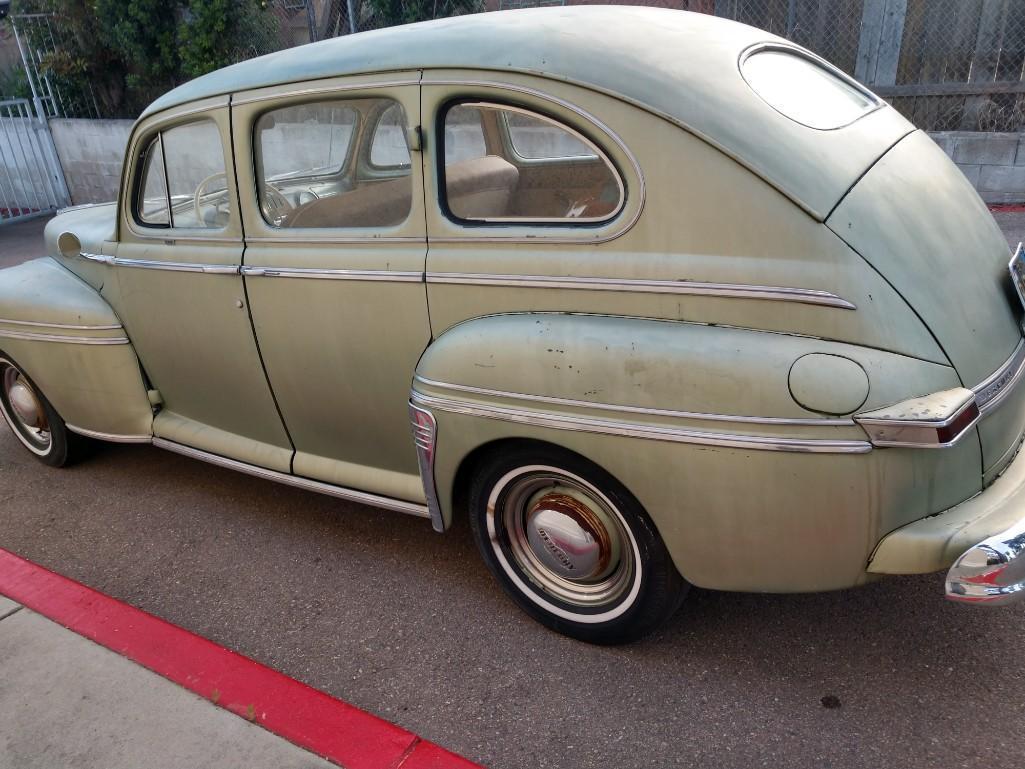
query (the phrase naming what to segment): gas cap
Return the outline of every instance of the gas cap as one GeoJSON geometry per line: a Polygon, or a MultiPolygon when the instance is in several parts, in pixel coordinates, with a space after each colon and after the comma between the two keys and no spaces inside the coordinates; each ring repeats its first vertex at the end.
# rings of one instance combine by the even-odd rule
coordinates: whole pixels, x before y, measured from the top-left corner
{"type": "Polygon", "coordinates": [[[819,413],[834,415],[843,415],[855,412],[864,404],[868,396],[870,385],[868,375],[860,364],[848,358],[832,354],[812,353],[799,358],[791,368],[789,376],[789,389],[794,400],[805,409],[819,413]]]}

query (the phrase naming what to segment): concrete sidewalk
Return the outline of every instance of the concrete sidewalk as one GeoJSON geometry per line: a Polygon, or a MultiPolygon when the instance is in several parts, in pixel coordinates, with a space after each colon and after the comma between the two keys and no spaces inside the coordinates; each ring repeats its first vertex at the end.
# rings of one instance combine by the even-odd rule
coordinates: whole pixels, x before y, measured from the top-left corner
{"type": "Polygon", "coordinates": [[[174,767],[291,769],[296,768],[327,769],[333,765],[124,658],[0,595],[0,767],[15,769],[122,769],[174,767]]]}

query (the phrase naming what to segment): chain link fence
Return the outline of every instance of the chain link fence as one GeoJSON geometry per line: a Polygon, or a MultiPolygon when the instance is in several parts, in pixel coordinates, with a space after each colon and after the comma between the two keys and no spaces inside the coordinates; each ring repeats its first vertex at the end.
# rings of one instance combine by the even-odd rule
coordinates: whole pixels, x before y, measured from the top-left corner
{"type": "MultiPolygon", "coordinates": [[[[811,49],[871,87],[924,130],[1025,132],[1025,0],[627,0],[628,4],[654,6],[712,14],[761,28],[811,49]]],[[[595,2],[587,0],[263,0],[263,21],[231,51],[231,59],[239,61],[264,53],[313,41],[409,22],[484,11],[595,2]]],[[[88,89],[64,94],[58,72],[76,59],[74,40],[65,39],[51,14],[20,19],[33,77],[50,113],[89,117],[101,111],[88,89]]]]}

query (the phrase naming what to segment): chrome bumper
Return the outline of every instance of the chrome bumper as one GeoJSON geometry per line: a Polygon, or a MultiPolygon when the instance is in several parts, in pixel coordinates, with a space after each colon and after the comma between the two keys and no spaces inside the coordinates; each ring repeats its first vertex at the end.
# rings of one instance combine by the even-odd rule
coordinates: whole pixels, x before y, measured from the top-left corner
{"type": "Polygon", "coordinates": [[[969,603],[983,603],[991,605],[1005,605],[1025,600],[1025,517],[1006,530],[986,539],[964,552],[949,569],[946,579],[946,596],[951,600],[969,603]]]}

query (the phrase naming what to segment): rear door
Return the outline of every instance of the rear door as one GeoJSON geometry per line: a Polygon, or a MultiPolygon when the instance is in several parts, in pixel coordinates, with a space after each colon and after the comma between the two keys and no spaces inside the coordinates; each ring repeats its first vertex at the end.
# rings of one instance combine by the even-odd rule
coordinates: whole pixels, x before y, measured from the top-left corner
{"type": "Polygon", "coordinates": [[[347,78],[240,93],[233,98],[232,115],[239,178],[250,181],[239,185],[246,237],[243,274],[257,336],[271,385],[296,450],[292,472],[300,476],[405,500],[424,501],[408,419],[408,398],[414,367],[430,339],[424,271],[427,248],[421,163],[407,139],[419,124],[419,72],[374,77],[347,78]]]}

